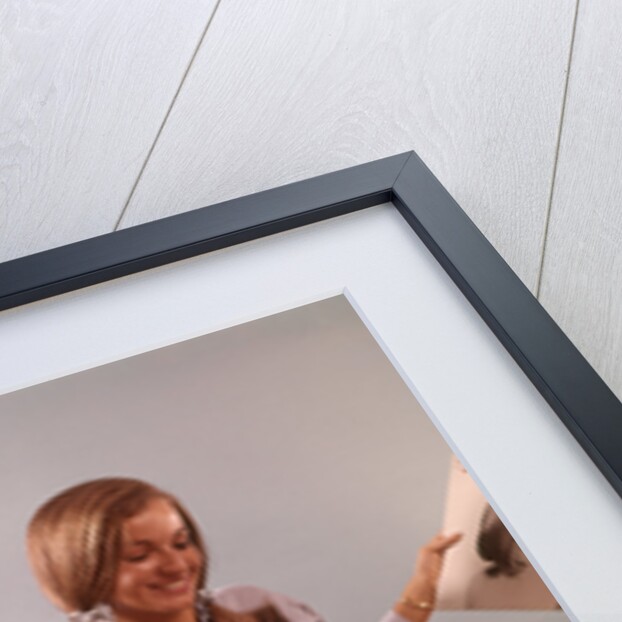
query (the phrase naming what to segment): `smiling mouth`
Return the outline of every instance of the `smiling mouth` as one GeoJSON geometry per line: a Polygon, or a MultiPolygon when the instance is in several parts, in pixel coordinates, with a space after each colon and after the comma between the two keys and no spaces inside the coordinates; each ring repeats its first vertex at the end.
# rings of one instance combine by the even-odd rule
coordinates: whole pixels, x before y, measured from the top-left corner
{"type": "Polygon", "coordinates": [[[157,585],[151,587],[155,590],[164,592],[170,594],[182,594],[187,592],[192,586],[192,582],[188,579],[182,579],[175,581],[157,585]]]}

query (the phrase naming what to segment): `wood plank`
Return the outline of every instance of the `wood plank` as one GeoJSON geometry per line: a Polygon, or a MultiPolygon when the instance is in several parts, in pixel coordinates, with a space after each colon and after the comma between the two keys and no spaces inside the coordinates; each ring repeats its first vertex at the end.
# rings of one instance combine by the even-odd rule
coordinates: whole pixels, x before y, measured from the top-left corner
{"type": "Polygon", "coordinates": [[[20,2],[16,0],[0,5],[0,261],[6,260],[113,230],[214,7],[216,0],[189,0],[181,7],[163,0],[133,0],[122,3],[85,0],[78,2],[20,2]]]}
{"type": "Polygon", "coordinates": [[[619,44],[622,27],[622,5],[612,0],[594,3],[582,2],[579,11],[566,108],[544,265],[541,292],[542,303],[617,395],[622,398],[622,211],[621,207],[622,185],[620,166],[622,151],[622,127],[620,123],[620,109],[622,105],[622,49],[619,44]]]}
{"type": "Polygon", "coordinates": [[[378,0],[309,3],[268,1],[253,3],[230,0],[221,5],[121,224],[125,227],[414,148],[530,287],[536,283],[574,13],[574,0],[506,4],[495,2],[459,3],[448,0],[382,2],[378,0]]]}

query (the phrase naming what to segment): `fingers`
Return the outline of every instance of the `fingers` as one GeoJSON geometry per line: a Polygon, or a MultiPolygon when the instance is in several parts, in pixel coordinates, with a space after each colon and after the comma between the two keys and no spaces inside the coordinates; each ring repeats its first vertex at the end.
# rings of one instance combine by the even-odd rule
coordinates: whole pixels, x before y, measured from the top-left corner
{"type": "Polygon", "coordinates": [[[438,534],[427,544],[425,548],[436,553],[441,553],[452,547],[463,538],[463,534],[459,532],[447,535],[438,534]]]}

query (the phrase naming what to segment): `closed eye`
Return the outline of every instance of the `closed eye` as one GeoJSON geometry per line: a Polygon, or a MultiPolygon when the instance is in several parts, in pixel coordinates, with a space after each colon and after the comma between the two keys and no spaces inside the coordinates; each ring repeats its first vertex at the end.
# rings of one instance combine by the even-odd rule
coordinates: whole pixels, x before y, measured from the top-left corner
{"type": "Polygon", "coordinates": [[[184,550],[188,548],[191,544],[191,542],[187,540],[186,541],[178,542],[174,544],[174,547],[179,550],[184,550]]]}
{"type": "Polygon", "coordinates": [[[147,559],[148,555],[148,553],[142,553],[142,554],[130,556],[126,558],[126,561],[132,562],[134,563],[143,561],[147,559]]]}

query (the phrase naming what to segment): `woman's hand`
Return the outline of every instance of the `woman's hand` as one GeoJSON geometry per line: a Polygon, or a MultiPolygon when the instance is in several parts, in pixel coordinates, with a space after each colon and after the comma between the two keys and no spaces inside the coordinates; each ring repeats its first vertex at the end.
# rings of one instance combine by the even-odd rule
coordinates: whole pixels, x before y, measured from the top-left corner
{"type": "Polygon", "coordinates": [[[431,614],[436,602],[436,592],[444,557],[447,550],[455,545],[463,537],[459,532],[447,536],[438,534],[424,546],[420,550],[416,560],[414,572],[406,586],[399,601],[393,609],[403,617],[412,622],[425,622],[431,614]]]}

